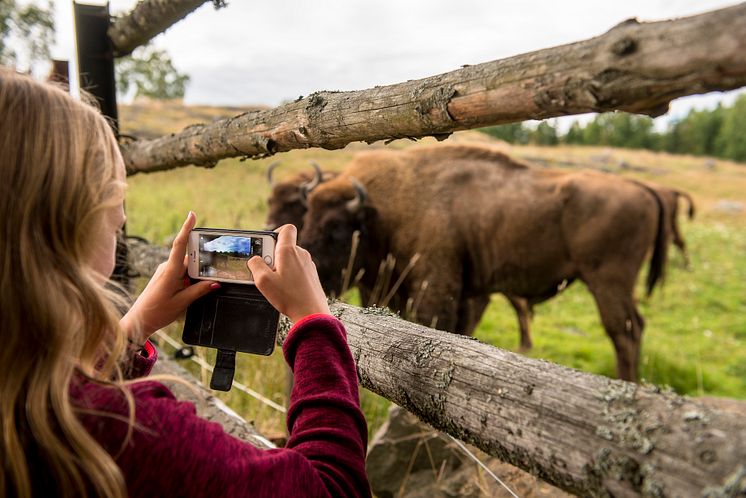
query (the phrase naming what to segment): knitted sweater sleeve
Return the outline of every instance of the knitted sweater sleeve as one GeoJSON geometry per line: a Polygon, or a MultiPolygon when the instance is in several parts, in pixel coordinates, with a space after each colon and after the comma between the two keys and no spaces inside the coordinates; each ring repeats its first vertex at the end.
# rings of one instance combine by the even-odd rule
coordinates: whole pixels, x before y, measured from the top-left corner
{"type": "MultiPolygon", "coordinates": [[[[225,433],[221,426],[198,417],[193,404],[178,401],[166,387],[156,382],[138,382],[131,387],[135,399],[136,425],[130,439],[126,440],[127,426],[122,417],[84,416],[84,422],[94,436],[115,458],[124,474],[130,496],[313,497],[370,497],[364,464],[367,441],[367,426],[359,407],[356,370],[341,322],[328,315],[313,315],[296,324],[290,332],[284,346],[284,355],[296,375],[287,418],[289,437],[286,449],[260,450],[225,433]]],[[[105,388],[94,392],[86,392],[85,400],[103,411],[123,413],[127,410],[122,397],[105,388]]]]}
{"type": "Polygon", "coordinates": [[[139,350],[130,349],[131,354],[127,365],[125,365],[124,374],[125,378],[129,379],[133,379],[149,375],[157,360],[157,350],[149,340],[139,350]]]}

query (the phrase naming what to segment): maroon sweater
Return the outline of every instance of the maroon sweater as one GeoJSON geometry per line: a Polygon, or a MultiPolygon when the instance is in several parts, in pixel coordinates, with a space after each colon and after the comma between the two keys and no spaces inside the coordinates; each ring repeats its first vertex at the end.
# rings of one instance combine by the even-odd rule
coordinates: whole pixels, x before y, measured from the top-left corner
{"type": "MultiPolygon", "coordinates": [[[[86,415],[81,417],[88,430],[116,460],[124,475],[131,497],[177,497],[367,497],[371,496],[364,467],[367,439],[367,425],[359,406],[356,370],[341,322],[328,315],[313,315],[300,321],[292,328],[284,345],[284,356],[296,375],[287,416],[289,437],[286,448],[262,450],[224,433],[221,426],[197,417],[193,403],[177,401],[168,388],[158,382],[142,381],[131,386],[136,406],[136,427],[128,444],[121,449],[128,425],[118,417],[86,415]]],[[[127,414],[121,393],[90,383],[71,388],[71,395],[82,406],[120,415],[127,414]]],[[[135,357],[133,372],[135,376],[148,374],[156,359],[155,349],[147,344],[144,355],[135,357]]]]}

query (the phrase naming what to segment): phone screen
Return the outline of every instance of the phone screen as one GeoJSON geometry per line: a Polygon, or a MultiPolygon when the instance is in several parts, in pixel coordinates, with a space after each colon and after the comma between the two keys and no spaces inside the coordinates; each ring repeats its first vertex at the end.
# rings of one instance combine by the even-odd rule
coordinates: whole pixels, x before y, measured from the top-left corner
{"type": "Polygon", "coordinates": [[[246,281],[254,281],[251,273],[246,264],[249,259],[256,255],[262,256],[263,242],[262,237],[247,237],[227,235],[219,235],[199,234],[199,277],[228,279],[246,281]]]}

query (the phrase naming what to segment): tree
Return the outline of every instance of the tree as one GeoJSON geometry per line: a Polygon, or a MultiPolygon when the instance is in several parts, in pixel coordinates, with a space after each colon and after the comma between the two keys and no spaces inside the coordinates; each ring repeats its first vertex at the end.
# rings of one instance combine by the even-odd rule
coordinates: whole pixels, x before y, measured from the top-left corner
{"type": "Polygon", "coordinates": [[[571,126],[563,138],[563,142],[567,144],[571,144],[580,145],[584,144],[583,132],[583,128],[577,120],[571,126]]]}
{"type": "Polygon", "coordinates": [[[16,0],[0,0],[0,64],[23,70],[30,70],[34,63],[48,60],[50,56],[50,48],[54,40],[55,29],[53,15],[53,2],[49,0],[42,6],[32,3],[25,5],[18,5],[16,0]]]}
{"type": "Polygon", "coordinates": [[[593,120],[586,125],[583,129],[582,139],[584,144],[589,145],[597,145],[601,144],[602,136],[602,128],[598,121],[598,115],[593,120]]]}
{"type": "Polygon", "coordinates": [[[675,124],[673,131],[678,135],[679,142],[676,152],[698,155],[722,155],[723,151],[718,140],[726,113],[722,106],[718,105],[714,110],[691,110],[684,119],[675,124]]]}
{"type": "Polygon", "coordinates": [[[514,144],[525,144],[529,142],[530,131],[521,123],[510,123],[512,124],[501,125],[484,128],[479,130],[493,137],[506,142],[514,144]]]}
{"type": "Polygon", "coordinates": [[[746,161],[746,140],[744,137],[744,130],[746,130],[746,95],[741,95],[732,107],[728,109],[717,141],[723,157],[737,161],[746,161]]]}
{"type": "Polygon", "coordinates": [[[183,97],[190,78],[187,74],[181,73],[175,68],[171,59],[167,52],[150,46],[138,48],[132,55],[117,60],[116,69],[117,88],[120,95],[125,95],[134,90],[134,96],[144,96],[156,99],[175,99],[183,97]]]}
{"type": "Polygon", "coordinates": [[[543,120],[531,134],[531,142],[538,145],[557,145],[559,142],[557,131],[551,124],[543,120]]]}

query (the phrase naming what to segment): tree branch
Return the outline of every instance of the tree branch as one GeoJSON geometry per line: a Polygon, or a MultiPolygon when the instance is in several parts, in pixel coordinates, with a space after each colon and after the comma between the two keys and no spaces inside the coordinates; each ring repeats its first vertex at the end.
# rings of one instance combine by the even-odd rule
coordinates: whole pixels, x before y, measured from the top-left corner
{"type": "Polygon", "coordinates": [[[213,1],[217,7],[222,6],[222,1],[217,2],[211,0],[141,0],[129,14],[114,20],[108,30],[108,34],[113,44],[115,51],[115,56],[119,57],[129,55],[134,49],[147,43],[153,38],[187,16],[203,4],[209,1],[213,1]]]}
{"type": "Polygon", "coordinates": [[[746,2],[736,6],[682,19],[650,23],[624,22],[601,36],[584,41],[463,68],[455,71],[419,80],[353,92],[319,92],[297,101],[271,110],[251,112],[210,124],[190,127],[179,133],[152,140],[135,141],[121,146],[129,174],[162,170],[192,164],[209,167],[226,157],[261,157],[295,149],[313,147],[338,150],[351,142],[429,136],[444,137],[454,131],[512,122],[591,112],[620,110],[656,116],[665,113],[670,100],[681,96],[719,90],[730,90],[746,84],[746,2]]]}

